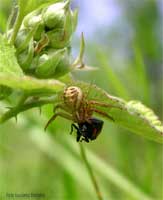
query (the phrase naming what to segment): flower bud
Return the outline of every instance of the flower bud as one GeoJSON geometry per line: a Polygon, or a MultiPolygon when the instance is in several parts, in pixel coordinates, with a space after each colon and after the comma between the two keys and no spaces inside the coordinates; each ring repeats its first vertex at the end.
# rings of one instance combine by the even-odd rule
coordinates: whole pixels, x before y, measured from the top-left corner
{"type": "Polygon", "coordinates": [[[18,62],[23,70],[26,71],[29,69],[32,62],[32,61],[34,54],[34,50],[33,41],[31,38],[31,42],[30,40],[28,48],[25,48],[27,49],[18,54],[17,58],[18,60],[18,62]]]}
{"type": "Polygon", "coordinates": [[[65,14],[65,18],[64,25],[62,28],[53,29],[53,30],[47,32],[48,38],[49,38],[50,46],[53,48],[63,48],[69,45],[70,41],[72,35],[75,30],[77,22],[77,12],[72,12],[68,9],[65,14]]]}
{"type": "Polygon", "coordinates": [[[41,7],[25,16],[23,23],[20,29],[15,42],[17,59],[20,65],[25,72],[33,75],[39,78],[55,78],[63,76],[71,70],[70,55],[69,49],[70,45],[70,40],[72,35],[75,30],[77,23],[77,17],[78,15],[77,10],[72,12],[69,6],[70,0],[60,1],[49,6],[41,7]]]}
{"type": "Polygon", "coordinates": [[[64,54],[66,50],[67,49],[60,49],[62,50],[53,51],[55,50],[50,51],[45,54],[41,55],[38,61],[38,65],[35,72],[37,77],[42,78],[50,78],[54,77],[56,68],[59,62],[61,61],[64,54]]]}
{"type": "Polygon", "coordinates": [[[35,29],[35,31],[33,35],[33,36],[35,40],[39,40],[41,37],[41,35],[44,31],[44,27],[45,29],[44,24],[42,18],[42,14],[38,14],[41,12],[37,10],[37,11],[32,12],[30,13],[24,18],[23,23],[25,27],[29,30],[31,29],[35,29]]]}
{"type": "Polygon", "coordinates": [[[57,49],[66,47],[67,45],[68,47],[69,42],[69,38],[67,38],[66,33],[65,35],[64,29],[57,29],[47,32],[47,35],[49,39],[49,45],[53,48],[57,49]]]}
{"type": "Polygon", "coordinates": [[[40,40],[42,35],[45,31],[45,28],[43,22],[39,24],[35,32],[33,38],[34,36],[34,40],[39,41],[40,40]]]}
{"type": "Polygon", "coordinates": [[[42,14],[45,25],[50,29],[53,29],[57,27],[58,29],[58,27],[62,27],[64,23],[65,14],[65,10],[66,10],[69,4],[69,1],[65,1],[67,2],[62,2],[56,3],[48,7],[46,11],[42,14]]]}
{"type": "Polygon", "coordinates": [[[55,74],[54,73],[54,78],[58,78],[62,76],[63,76],[69,72],[70,72],[71,68],[70,65],[71,67],[70,61],[70,57],[68,53],[66,52],[56,67],[55,74]]]}
{"type": "MultiPolygon", "coordinates": [[[[26,29],[20,29],[16,38],[15,43],[16,48],[20,47],[24,41],[25,41],[28,34],[28,30],[26,29]]],[[[27,45],[23,48],[26,48],[28,44],[25,44],[27,45]]]]}
{"type": "Polygon", "coordinates": [[[42,15],[39,13],[42,11],[38,10],[35,10],[37,11],[34,11],[25,16],[24,21],[23,19],[23,24],[26,28],[30,28],[34,27],[39,24],[42,23],[42,15]]]}

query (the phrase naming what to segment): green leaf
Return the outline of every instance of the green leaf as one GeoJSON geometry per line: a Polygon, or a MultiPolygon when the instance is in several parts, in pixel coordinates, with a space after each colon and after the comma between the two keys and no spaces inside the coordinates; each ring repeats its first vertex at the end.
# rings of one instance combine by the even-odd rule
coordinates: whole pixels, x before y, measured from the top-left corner
{"type": "Polygon", "coordinates": [[[7,75],[12,77],[13,76],[22,76],[23,74],[23,73],[17,61],[15,54],[15,49],[12,45],[11,46],[8,42],[0,33],[0,74],[2,74],[7,75]]]}
{"type": "MultiPolygon", "coordinates": [[[[13,46],[9,45],[6,39],[0,34],[0,77],[3,76],[7,76],[9,80],[11,77],[22,76],[23,74],[23,73],[20,67],[17,62],[17,60],[15,56],[15,50],[13,46]]],[[[0,99],[3,99],[7,97],[13,91],[10,88],[6,87],[6,86],[0,78],[0,99]]]]}
{"type": "Polygon", "coordinates": [[[89,85],[89,84],[82,82],[74,83],[74,84],[82,89],[88,99],[97,101],[101,103],[108,104],[108,106],[96,106],[96,110],[97,109],[106,113],[114,119],[114,123],[118,125],[122,126],[135,133],[139,134],[139,135],[151,140],[155,141],[159,143],[163,143],[163,127],[161,123],[158,118],[150,108],[148,108],[140,102],[136,101],[128,101],[128,102],[120,98],[114,97],[107,93],[103,90],[93,85],[89,85]]]}

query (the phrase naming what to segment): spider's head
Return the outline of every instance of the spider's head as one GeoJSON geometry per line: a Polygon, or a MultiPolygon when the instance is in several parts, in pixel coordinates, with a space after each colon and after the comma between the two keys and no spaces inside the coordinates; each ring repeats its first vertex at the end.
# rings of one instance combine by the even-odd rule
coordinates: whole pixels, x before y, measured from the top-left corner
{"type": "Polygon", "coordinates": [[[89,142],[89,140],[95,140],[100,133],[102,129],[103,123],[104,123],[103,121],[96,118],[90,118],[89,121],[88,121],[81,123],[78,124],[79,128],[77,130],[77,141],[80,141],[81,136],[82,138],[81,142],[83,140],[87,142],[89,142]]]}

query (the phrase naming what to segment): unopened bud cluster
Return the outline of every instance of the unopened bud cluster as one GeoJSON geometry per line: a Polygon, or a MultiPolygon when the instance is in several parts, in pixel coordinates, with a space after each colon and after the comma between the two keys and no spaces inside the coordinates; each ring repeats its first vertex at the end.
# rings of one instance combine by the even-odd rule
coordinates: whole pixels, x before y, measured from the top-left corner
{"type": "Polygon", "coordinates": [[[71,37],[76,28],[77,22],[77,11],[72,12],[69,5],[69,0],[64,2],[59,2],[44,8],[36,10],[29,14],[24,18],[23,23],[20,29],[16,39],[15,44],[17,51],[17,55],[18,61],[23,70],[28,74],[31,74],[39,78],[56,78],[62,76],[70,71],[71,60],[70,51],[71,48],[70,43],[71,37]]]}

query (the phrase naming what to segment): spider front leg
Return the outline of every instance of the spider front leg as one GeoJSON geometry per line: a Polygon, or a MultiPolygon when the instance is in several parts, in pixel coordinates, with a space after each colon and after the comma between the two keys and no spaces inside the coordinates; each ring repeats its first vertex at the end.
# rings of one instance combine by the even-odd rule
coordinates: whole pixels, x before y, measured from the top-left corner
{"type": "Polygon", "coordinates": [[[68,112],[70,110],[65,106],[63,106],[65,105],[60,103],[58,104],[55,106],[54,105],[53,111],[55,114],[56,110],[60,109],[65,111],[68,112]]]}
{"type": "Polygon", "coordinates": [[[121,109],[123,108],[116,106],[106,103],[100,102],[94,100],[90,100],[89,103],[89,104],[103,107],[118,108],[121,109]]]}
{"type": "Polygon", "coordinates": [[[106,107],[114,108],[123,109],[119,106],[115,106],[107,103],[100,102],[93,100],[92,100],[88,102],[90,103],[88,104],[92,105],[92,107],[94,108],[91,109],[92,111],[100,114],[104,116],[105,117],[109,118],[110,120],[115,121],[112,117],[105,112],[95,108],[93,106],[97,106],[106,107]]]}
{"type": "Polygon", "coordinates": [[[103,111],[93,108],[91,109],[94,113],[95,112],[103,116],[108,118],[113,121],[115,121],[112,117],[103,111]]]}
{"type": "Polygon", "coordinates": [[[61,112],[57,112],[59,113],[55,113],[49,120],[46,125],[44,129],[46,131],[47,128],[52,121],[54,121],[57,116],[59,116],[69,120],[73,121],[73,119],[71,115],[67,113],[61,112]]]}
{"type": "Polygon", "coordinates": [[[49,125],[52,121],[54,121],[57,116],[60,116],[69,120],[72,120],[72,116],[71,115],[67,113],[61,112],[55,113],[57,111],[56,110],[60,109],[68,112],[68,111],[63,104],[57,104],[53,109],[53,111],[55,114],[51,117],[47,123],[44,129],[45,131],[49,125]]]}

